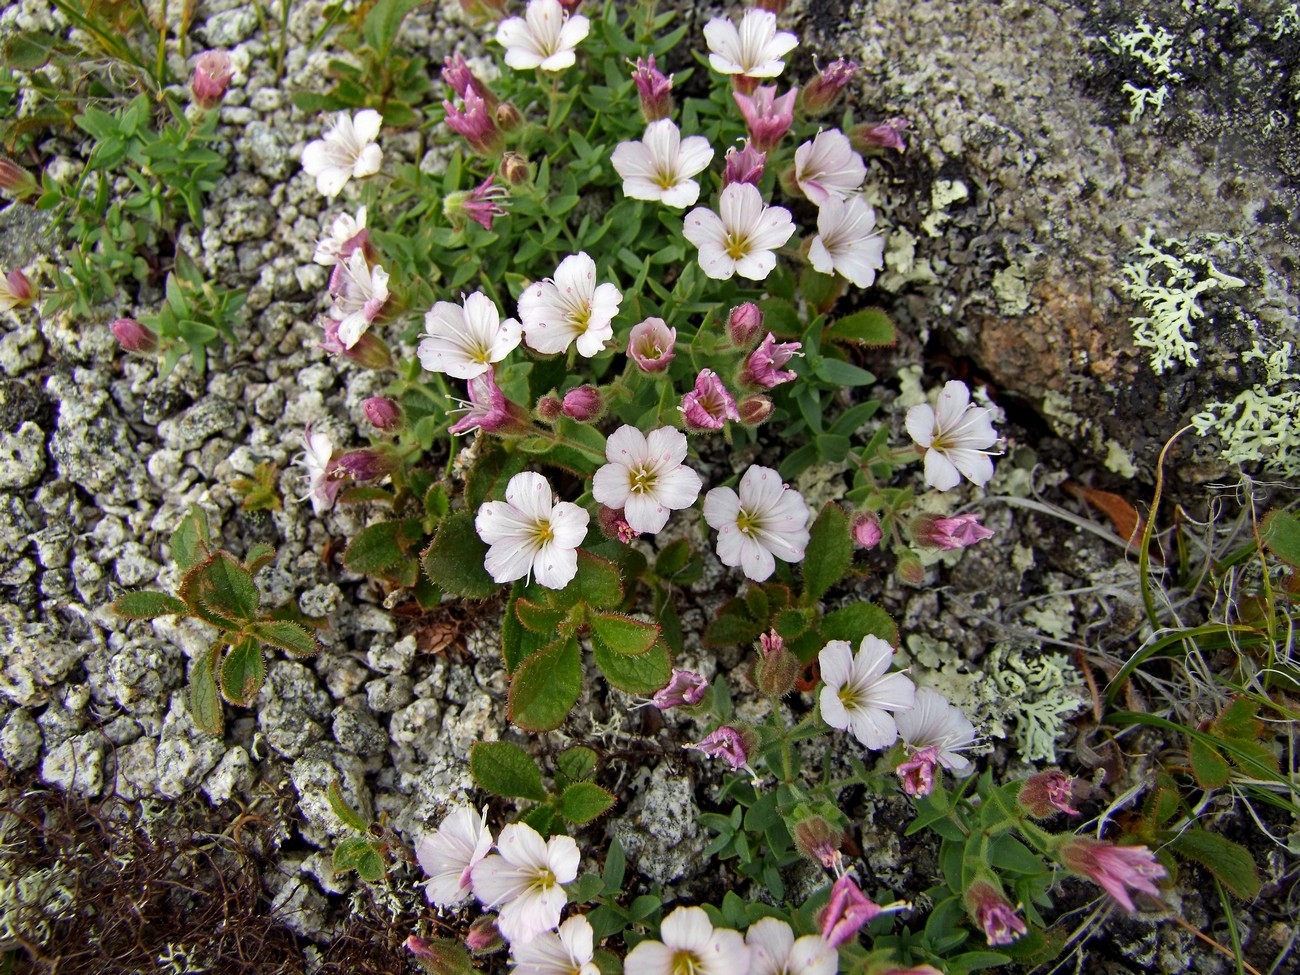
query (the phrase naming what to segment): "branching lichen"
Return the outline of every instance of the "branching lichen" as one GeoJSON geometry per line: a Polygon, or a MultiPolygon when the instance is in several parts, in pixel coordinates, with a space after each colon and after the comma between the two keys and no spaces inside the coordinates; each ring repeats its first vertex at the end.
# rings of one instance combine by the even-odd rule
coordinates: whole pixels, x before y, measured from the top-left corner
{"type": "Polygon", "coordinates": [[[1170,91],[1169,83],[1183,80],[1183,74],[1175,68],[1174,37],[1162,27],[1154,27],[1141,18],[1132,30],[1113,33],[1110,39],[1102,39],[1101,43],[1111,52],[1124,58],[1135,75],[1140,76],[1124,81],[1122,90],[1130,99],[1129,124],[1135,124],[1150,107],[1155,118],[1160,116],[1170,91]]]}
{"type": "Polygon", "coordinates": [[[1202,436],[1214,434],[1223,441],[1223,458],[1233,463],[1261,463],[1287,477],[1300,477],[1300,372],[1293,371],[1291,366],[1292,344],[1288,341],[1272,352],[1265,352],[1256,341],[1253,348],[1241,356],[1243,363],[1255,360],[1264,361],[1267,371],[1264,382],[1255,384],[1229,401],[1211,402],[1191,422],[1202,436]]]}

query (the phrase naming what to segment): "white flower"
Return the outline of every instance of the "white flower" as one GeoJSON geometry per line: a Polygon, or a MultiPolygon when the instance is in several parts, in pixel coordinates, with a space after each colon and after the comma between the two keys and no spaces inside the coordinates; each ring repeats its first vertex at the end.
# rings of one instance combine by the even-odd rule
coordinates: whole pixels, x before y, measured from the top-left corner
{"type": "Polygon", "coordinates": [[[683,140],[676,124],[668,118],[650,122],[641,141],[620,142],[612,154],[613,166],[624,181],[623,189],[626,196],[635,199],[661,202],[670,207],[683,207],[695,203],[699,196],[699,185],[692,177],[704,170],[712,160],[714,152],[704,136],[691,136],[683,140]]]}
{"type": "Polygon", "coordinates": [[[330,469],[334,448],[331,440],[323,433],[312,431],[309,424],[304,432],[303,441],[305,451],[301,458],[301,462],[307,474],[309,486],[309,492],[307,496],[312,502],[314,513],[318,515],[331,507],[342,485],[342,481],[330,478],[330,469]]]}
{"type": "Polygon", "coordinates": [[[699,249],[699,262],[706,275],[715,279],[729,279],[736,273],[752,280],[764,280],[776,265],[775,249],[785,244],[795,230],[789,211],[782,207],[765,207],[759,190],[750,183],[732,183],[723,189],[720,196],[720,216],[707,208],[699,207],[686,214],[683,235],[699,249]]]}
{"type": "Polygon", "coordinates": [[[339,260],[348,258],[357,246],[359,237],[365,233],[368,208],[361,206],[354,217],[345,213],[336,217],[332,223],[329,235],[318,242],[313,258],[314,262],[327,267],[333,267],[339,260]]]}
{"type": "Polygon", "coordinates": [[[750,963],[750,951],[739,932],[729,929],[714,929],[705,911],[697,907],[679,907],[665,918],[659,927],[662,941],[646,940],[638,943],[628,954],[624,962],[624,975],[747,975],[750,963]]]}
{"type": "Polygon", "coordinates": [[[806,935],[796,940],[789,924],[776,918],[766,917],[750,925],[745,934],[745,941],[751,952],[749,975],[835,975],[838,968],[838,952],[820,935],[806,935]]]}
{"type": "Polygon", "coordinates": [[[969,390],[964,383],[954,380],[946,383],[939,396],[937,411],[925,403],[910,407],[906,417],[906,429],[918,445],[926,448],[924,474],[926,483],[942,492],[957,486],[962,475],[981,488],[992,478],[994,468],[988,451],[997,442],[997,434],[992,425],[990,409],[972,406],[969,390]]]}
{"type": "Polygon", "coordinates": [[[495,304],[484,294],[476,292],[463,299],[463,306],[439,300],[425,316],[426,331],[418,345],[418,356],[423,368],[431,372],[444,373],[458,379],[468,380],[487,372],[493,364],[502,360],[521,342],[521,326],[515,319],[506,319],[503,323],[495,304]]]}
{"type": "Polygon", "coordinates": [[[897,712],[895,720],[901,740],[910,748],[918,751],[933,746],[938,748],[937,761],[945,768],[959,772],[965,770],[971,762],[958,752],[974,743],[976,736],[974,727],[959,708],[947,701],[942,694],[930,688],[921,688],[916,690],[914,707],[910,710],[897,712]]]}
{"type": "Polygon", "coordinates": [[[556,933],[545,931],[526,944],[512,945],[513,975],[599,975],[599,968],[594,962],[594,931],[585,916],[576,915],[563,922],[556,933]]]}
{"type": "Polygon", "coordinates": [[[687,437],[673,427],[662,427],[644,435],[633,426],[623,425],[608,438],[606,446],[607,463],[596,472],[592,484],[592,493],[595,500],[611,508],[622,508],[628,525],[636,532],[654,534],[664,528],[671,509],[685,509],[695,503],[702,486],[702,479],[693,469],[682,465],[687,453],[687,437]]]}
{"type": "Polygon", "coordinates": [[[506,48],[505,61],[510,67],[521,70],[537,68],[553,72],[560,71],[574,65],[576,58],[573,48],[588,35],[590,25],[588,19],[581,15],[566,16],[559,0],[529,0],[524,17],[512,17],[502,22],[497,29],[496,41],[506,48]]]}
{"type": "Polygon", "coordinates": [[[612,319],[617,314],[622,295],[615,285],[608,283],[596,284],[596,264],[584,251],[564,259],[556,270],[554,278],[531,284],[521,296],[518,305],[525,343],[540,354],[563,353],[576,339],[577,351],[586,358],[596,355],[613,336],[612,319]]]}
{"type": "Polygon", "coordinates": [[[484,817],[486,808],[482,814],[463,804],[445,818],[440,828],[431,835],[421,837],[416,846],[416,855],[421,867],[430,878],[424,885],[429,902],[439,907],[453,908],[472,896],[471,875],[473,867],[487,856],[492,846],[492,838],[484,817]]]}
{"type": "Polygon", "coordinates": [[[903,674],[886,674],[893,660],[893,650],[886,641],[868,634],[863,639],[855,656],[848,641],[830,641],[818,654],[824,685],[819,698],[823,720],[832,727],[851,731],[862,744],[871,749],[886,749],[898,738],[898,730],[892,712],[904,711],[914,706],[915,686],[903,674]]]}
{"type": "Polygon", "coordinates": [[[748,579],[761,582],[770,577],[775,568],[775,556],[792,563],[801,561],[810,537],[807,527],[809,511],[801,495],[783,484],[778,472],[755,464],[748,469],[739,484],[739,494],[727,487],[713,488],[705,497],[703,511],[706,522],[719,531],[717,553],[724,566],[741,566],[748,579]]]}
{"type": "Polygon", "coordinates": [[[810,201],[820,206],[830,198],[845,199],[858,189],[866,175],[866,167],[861,156],[853,150],[848,138],[837,129],[820,131],[813,139],[800,145],[795,154],[795,178],[801,190],[810,201]]]}
{"type": "Polygon", "coordinates": [[[782,58],[798,45],[797,36],[787,32],[778,32],[776,15],[765,10],[749,9],[744,13],[739,30],[728,18],[714,18],[704,27],[704,35],[710,51],[709,60],[713,69],[723,74],[738,74],[756,78],[777,77],[785,67],[782,58]]]}
{"type": "Polygon", "coordinates": [[[524,472],[511,477],[506,489],[506,502],[488,501],[479,508],[475,521],[477,533],[490,547],[485,560],[485,568],[497,583],[510,582],[533,574],[541,586],[561,590],[573,579],[577,570],[576,549],[586,535],[589,518],[587,510],[568,502],[554,502],[550,485],[540,474],[524,472]]]}
{"type": "Polygon", "coordinates": [[[567,836],[554,836],[546,841],[531,827],[521,822],[505,826],[497,843],[498,853],[490,855],[472,868],[473,892],[486,909],[500,909],[497,924],[502,936],[515,945],[525,945],[542,933],[558,926],[568,896],[562,885],[572,882],[576,877],[581,858],[575,841],[567,836]]]}
{"type": "Polygon", "coordinates": [[[338,323],[337,337],[345,348],[351,349],[376,319],[389,297],[388,283],[389,275],[381,265],[370,267],[363,249],[356,249],[347,261],[336,264],[330,283],[330,291],[335,301],[328,314],[338,323]]]}
{"type": "Polygon", "coordinates": [[[382,150],[374,143],[382,123],[382,116],[372,108],[356,112],[355,118],[341,112],[322,139],[310,142],[303,151],[302,164],[305,171],[316,178],[318,191],[327,197],[334,197],[339,193],[350,178],[361,178],[378,173],[382,164],[382,150]]]}
{"type": "Polygon", "coordinates": [[[866,288],[874,282],[876,271],[883,267],[884,239],[873,231],[875,220],[874,210],[861,196],[855,195],[845,200],[829,198],[820,206],[818,214],[818,234],[813,238],[809,251],[809,259],[814,269],[825,274],[839,273],[857,287],[866,288]]]}

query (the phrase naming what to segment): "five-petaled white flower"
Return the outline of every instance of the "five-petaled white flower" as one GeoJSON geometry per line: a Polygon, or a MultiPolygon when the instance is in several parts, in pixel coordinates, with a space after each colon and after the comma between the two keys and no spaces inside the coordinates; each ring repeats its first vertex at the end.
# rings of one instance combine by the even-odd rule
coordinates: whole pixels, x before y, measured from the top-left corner
{"type": "Polygon", "coordinates": [[[740,566],[749,579],[760,582],[769,578],[775,569],[775,556],[792,563],[802,561],[810,537],[807,527],[809,509],[799,493],[783,484],[777,470],[755,465],[748,469],[739,484],[739,493],[727,487],[713,488],[705,497],[703,511],[706,522],[719,531],[716,554],[725,566],[740,566]]]}
{"type": "Polygon", "coordinates": [[[765,917],[750,925],[745,934],[745,940],[752,953],[749,975],[835,975],[838,968],[838,953],[820,934],[808,935],[795,939],[791,925],[777,918],[765,917]]]}
{"type": "Polygon", "coordinates": [[[766,10],[750,9],[743,15],[739,29],[727,18],[714,18],[704,27],[704,35],[710,51],[709,60],[713,69],[723,74],[738,74],[753,78],[777,77],[784,68],[783,57],[797,46],[798,40],[794,34],[777,31],[776,15],[766,10]]]}
{"type": "Polygon", "coordinates": [[[776,265],[775,249],[785,244],[795,230],[789,211],[779,206],[766,206],[758,189],[750,183],[732,183],[722,190],[720,196],[720,215],[705,207],[697,207],[686,215],[682,234],[699,249],[699,264],[709,278],[727,279],[737,274],[752,280],[764,280],[776,265]]]}
{"type": "Polygon", "coordinates": [[[329,313],[338,323],[337,338],[346,349],[352,349],[377,317],[389,298],[388,274],[381,265],[369,266],[364,248],[357,248],[346,261],[341,261],[336,265],[330,281],[329,289],[334,301],[329,313]]]}
{"type": "Polygon", "coordinates": [[[699,184],[692,178],[706,168],[715,153],[704,136],[691,136],[683,140],[676,124],[669,119],[662,119],[648,124],[642,141],[620,142],[611,156],[614,168],[623,179],[623,191],[629,198],[661,202],[670,207],[684,207],[695,203],[699,196],[699,184]]]}
{"type": "Polygon", "coordinates": [[[930,688],[920,688],[916,690],[913,709],[896,713],[895,720],[901,740],[911,749],[919,751],[931,747],[936,747],[938,764],[952,771],[964,771],[971,762],[959,752],[976,742],[975,728],[960,709],[947,701],[943,695],[930,688]]]}
{"type": "Polygon", "coordinates": [[[853,150],[848,138],[837,129],[819,131],[811,141],[800,144],[795,154],[795,176],[797,184],[810,201],[820,206],[831,198],[846,199],[861,185],[866,173],[866,167],[861,156],[853,150]]]}
{"type": "Polygon", "coordinates": [[[332,222],[329,234],[318,242],[313,258],[314,262],[323,266],[332,267],[341,260],[347,260],[356,249],[364,246],[368,238],[368,234],[366,230],[367,208],[363,206],[358,209],[355,217],[346,213],[338,215],[332,222]]]}
{"type": "Polygon", "coordinates": [[[942,491],[956,487],[963,475],[982,488],[993,476],[993,467],[989,449],[997,442],[997,434],[992,425],[991,410],[971,405],[969,388],[962,382],[954,380],[946,383],[939,396],[937,411],[926,403],[910,407],[906,417],[906,429],[918,445],[925,448],[924,476],[927,484],[942,491]]]}
{"type": "Polygon", "coordinates": [[[813,238],[809,251],[809,259],[814,269],[825,274],[838,273],[858,287],[867,288],[874,282],[876,271],[883,267],[884,239],[873,231],[875,220],[874,209],[858,194],[843,200],[829,197],[818,209],[818,234],[813,238]]]}
{"type": "Polygon", "coordinates": [[[455,907],[472,895],[471,874],[473,867],[487,856],[492,846],[492,838],[484,817],[486,809],[481,813],[466,805],[460,805],[447,816],[438,830],[427,836],[421,837],[416,846],[416,855],[421,867],[430,878],[424,885],[429,902],[439,907],[455,907]]]}
{"type": "Polygon", "coordinates": [[[351,178],[361,178],[378,173],[382,164],[382,150],[374,143],[382,124],[382,115],[373,109],[366,109],[356,113],[355,117],[340,113],[322,139],[310,142],[303,151],[302,164],[305,171],[316,179],[318,191],[328,197],[335,197],[351,178]]]}
{"type": "Polygon", "coordinates": [[[545,931],[526,944],[512,945],[513,975],[599,975],[599,968],[594,962],[594,932],[586,916],[575,915],[564,922],[556,932],[545,931]]]}
{"type": "Polygon", "coordinates": [[[863,638],[856,656],[846,640],[829,641],[818,655],[824,685],[819,698],[822,717],[831,727],[850,731],[868,749],[888,748],[899,736],[893,713],[913,708],[916,692],[913,684],[904,674],[887,674],[893,659],[893,650],[887,642],[871,634],[863,638]]]}
{"type": "Polygon", "coordinates": [[[660,925],[661,941],[647,940],[638,943],[628,954],[624,962],[624,975],[746,975],[749,969],[751,953],[740,933],[730,929],[715,929],[703,909],[696,907],[679,907],[666,917],[660,925]]]}
{"type": "Polygon", "coordinates": [[[581,15],[567,16],[559,0],[529,0],[524,17],[513,17],[503,21],[497,28],[496,41],[506,48],[505,59],[507,65],[518,70],[538,68],[545,71],[557,72],[572,66],[577,61],[573,48],[587,36],[590,27],[589,20],[581,15]]]}
{"type": "Polygon", "coordinates": [[[623,296],[613,283],[596,284],[596,264],[584,251],[563,259],[552,278],[532,284],[521,295],[518,306],[525,342],[532,349],[543,354],[564,352],[576,341],[577,351],[586,358],[596,355],[613,336],[612,322],[623,296]]]}
{"type": "Polygon", "coordinates": [[[426,332],[418,345],[418,357],[424,369],[467,380],[487,372],[493,364],[502,360],[521,342],[521,325],[514,319],[502,320],[494,303],[480,291],[463,298],[463,305],[440,301],[425,315],[426,332]]]}
{"type": "Polygon", "coordinates": [[[513,945],[526,945],[539,935],[558,926],[568,896],[563,886],[576,878],[581,857],[574,839],[567,836],[553,836],[546,841],[531,827],[523,823],[514,823],[504,827],[497,842],[497,853],[488,856],[472,868],[472,884],[475,895],[486,909],[500,909],[497,924],[501,934],[513,945]]]}
{"type": "Polygon", "coordinates": [[[589,518],[586,510],[573,503],[554,501],[550,485],[539,473],[525,472],[512,476],[506,488],[506,502],[487,501],[478,509],[475,525],[480,538],[490,546],[484,567],[498,584],[534,575],[540,585],[554,589],[563,589],[577,573],[577,548],[586,534],[589,518]]]}
{"type": "Polygon", "coordinates": [[[608,438],[606,446],[607,463],[596,472],[592,484],[592,494],[597,501],[611,508],[623,509],[626,522],[635,532],[655,534],[664,528],[671,509],[685,509],[695,503],[702,486],[702,480],[694,470],[683,465],[687,452],[687,437],[673,427],[661,427],[645,435],[631,425],[623,425],[608,438]]]}

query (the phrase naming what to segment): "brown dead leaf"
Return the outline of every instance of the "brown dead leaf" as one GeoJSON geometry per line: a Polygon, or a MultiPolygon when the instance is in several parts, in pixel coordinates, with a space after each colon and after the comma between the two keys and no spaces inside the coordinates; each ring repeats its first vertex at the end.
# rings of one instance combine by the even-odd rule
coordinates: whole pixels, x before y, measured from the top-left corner
{"type": "MultiPolygon", "coordinates": [[[[1118,494],[1102,490],[1074,481],[1066,481],[1061,485],[1066,491],[1102,512],[1108,519],[1118,535],[1127,541],[1129,548],[1136,550],[1140,545],[1145,526],[1145,520],[1130,501],[1118,494]]],[[[1163,561],[1161,554],[1154,546],[1151,551],[1152,560],[1163,561]]]]}

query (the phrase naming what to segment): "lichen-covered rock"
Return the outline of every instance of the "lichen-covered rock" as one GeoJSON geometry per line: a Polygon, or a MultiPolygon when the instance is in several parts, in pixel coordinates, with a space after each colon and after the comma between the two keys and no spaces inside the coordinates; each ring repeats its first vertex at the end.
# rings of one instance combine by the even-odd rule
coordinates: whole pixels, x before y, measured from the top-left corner
{"type": "Polygon", "coordinates": [[[159,794],[175,799],[195,789],[211,769],[219,762],[226,750],[224,740],[197,729],[188,710],[187,696],[182,690],[171,695],[170,706],[163,725],[160,742],[157,748],[156,765],[159,794]]]}
{"type": "Polygon", "coordinates": [[[0,729],[0,756],[9,767],[16,771],[23,771],[34,766],[39,759],[42,740],[40,729],[28,710],[16,707],[9,715],[0,729]]]}
{"type": "Polygon", "coordinates": [[[309,745],[326,737],[325,725],[329,721],[331,708],[329,697],[321,688],[313,672],[305,666],[293,661],[278,660],[269,662],[267,680],[255,703],[258,725],[271,748],[285,758],[298,758],[309,745]]]}
{"type": "Polygon", "coordinates": [[[158,794],[157,743],[154,738],[142,738],[116,751],[117,764],[114,791],[124,799],[144,798],[158,794]]]}
{"type": "Polygon", "coordinates": [[[34,422],[26,421],[16,431],[0,433],[0,489],[15,489],[26,488],[39,482],[46,468],[44,431],[34,422]]]}
{"type": "Polygon", "coordinates": [[[342,754],[335,748],[321,744],[311,747],[292,764],[291,778],[298,795],[298,808],[305,822],[299,825],[303,837],[316,846],[325,846],[330,838],[352,834],[352,830],[335,815],[330,807],[327,795],[330,785],[337,780],[343,799],[368,822],[373,814],[371,795],[365,781],[365,767],[356,756],[342,754]]]}
{"type": "Polygon", "coordinates": [[[11,623],[0,619],[0,639],[5,650],[0,668],[0,695],[21,706],[33,706],[47,702],[53,688],[68,675],[86,653],[86,648],[62,637],[47,623],[11,623]]]}
{"type": "Polygon", "coordinates": [[[102,792],[104,784],[104,756],[107,742],[98,733],[90,732],[68,738],[48,751],[41,764],[41,780],[66,790],[90,797],[98,796],[102,792]]]}
{"type": "Polygon", "coordinates": [[[213,804],[219,805],[229,801],[232,797],[246,795],[256,779],[249,753],[242,746],[234,746],[224,754],[216,766],[203,781],[202,789],[213,804]]]}
{"type": "Polygon", "coordinates": [[[623,847],[631,864],[640,872],[656,883],[669,884],[696,876],[707,864],[702,854],[707,845],[699,824],[700,811],[694,800],[694,784],[689,777],[675,773],[662,763],[657,769],[640,771],[628,791],[634,795],[625,815],[610,823],[610,831],[623,847]]]}
{"type": "Polygon", "coordinates": [[[373,757],[384,753],[389,746],[389,734],[367,710],[344,705],[335,708],[333,713],[332,728],[333,738],[344,752],[365,757],[373,757]]]}

